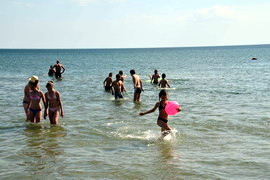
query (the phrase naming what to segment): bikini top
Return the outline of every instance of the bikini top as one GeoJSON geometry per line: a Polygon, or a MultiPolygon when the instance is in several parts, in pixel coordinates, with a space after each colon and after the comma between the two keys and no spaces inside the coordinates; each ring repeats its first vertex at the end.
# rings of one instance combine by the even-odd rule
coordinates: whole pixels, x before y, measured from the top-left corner
{"type": "Polygon", "coordinates": [[[161,110],[165,109],[166,104],[164,107],[160,101],[159,110],[161,110]]]}
{"type": "Polygon", "coordinates": [[[31,100],[40,100],[41,97],[37,94],[33,95],[31,95],[29,96],[31,100]]]}
{"type": "Polygon", "coordinates": [[[47,98],[50,100],[57,99],[57,97],[54,91],[52,98],[49,94],[47,94],[47,98]]]}

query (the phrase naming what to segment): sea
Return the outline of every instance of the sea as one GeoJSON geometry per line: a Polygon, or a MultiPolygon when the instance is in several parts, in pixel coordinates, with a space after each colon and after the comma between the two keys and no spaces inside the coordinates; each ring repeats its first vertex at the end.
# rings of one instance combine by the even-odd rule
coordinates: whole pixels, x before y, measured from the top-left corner
{"type": "Polygon", "coordinates": [[[173,180],[190,179],[247,180],[270,179],[270,45],[251,45],[243,46],[196,47],[164,48],[110,49],[0,49],[0,179],[61,179],[150,180],[168,179],[173,180]],[[47,81],[54,80],[55,88],[60,92],[65,114],[64,118],[60,118],[60,125],[51,125],[48,119],[43,119],[40,123],[36,124],[26,121],[22,102],[24,88],[32,74],[38,76],[40,81],[40,88],[45,94],[47,81]],[[161,89],[149,82],[149,78],[153,73],[157,69],[160,75],[165,73],[171,88],[167,88],[169,101],[176,101],[181,105],[182,111],[174,116],[170,116],[168,124],[173,128],[171,139],[161,139],[160,127],[156,123],[158,115],[158,111],[139,117],[139,113],[151,110],[159,100],[158,95],[161,89]],[[121,70],[126,76],[124,83],[126,90],[123,100],[115,100],[112,94],[104,91],[103,82],[111,71],[114,77],[121,70]],[[142,80],[144,90],[141,94],[141,102],[133,102],[134,91],[130,72],[131,68],[135,70],[142,80]],[[47,75],[49,66],[54,65],[58,58],[66,69],[61,80],[47,75]],[[251,60],[254,56],[258,60],[251,60]]]}

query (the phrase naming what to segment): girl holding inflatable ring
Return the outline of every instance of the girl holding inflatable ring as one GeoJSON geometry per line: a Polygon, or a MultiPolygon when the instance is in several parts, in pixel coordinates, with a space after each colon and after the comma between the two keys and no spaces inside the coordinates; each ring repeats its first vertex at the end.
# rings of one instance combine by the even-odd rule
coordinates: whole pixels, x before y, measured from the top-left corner
{"type": "MultiPolygon", "coordinates": [[[[165,90],[161,90],[159,94],[159,102],[157,102],[153,108],[145,112],[142,112],[138,114],[141,116],[154,112],[158,107],[159,111],[159,115],[157,121],[157,125],[161,127],[161,131],[162,135],[166,136],[167,134],[171,133],[172,128],[168,125],[168,114],[165,110],[165,108],[168,102],[168,94],[165,90]]],[[[181,111],[180,107],[179,106],[178,111],[181,111]]]]}

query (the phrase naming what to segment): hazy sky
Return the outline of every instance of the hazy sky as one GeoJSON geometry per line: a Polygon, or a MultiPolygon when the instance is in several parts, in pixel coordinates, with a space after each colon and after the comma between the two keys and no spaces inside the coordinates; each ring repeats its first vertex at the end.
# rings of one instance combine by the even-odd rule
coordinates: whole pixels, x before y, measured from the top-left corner
{"type": "Polygon", "coordinates": [[[270,44],[270,0],[0,0],[0,48],[128,48],[151,47],[175,47],[198,46],[233,45],[258,44],[270,44]]]}

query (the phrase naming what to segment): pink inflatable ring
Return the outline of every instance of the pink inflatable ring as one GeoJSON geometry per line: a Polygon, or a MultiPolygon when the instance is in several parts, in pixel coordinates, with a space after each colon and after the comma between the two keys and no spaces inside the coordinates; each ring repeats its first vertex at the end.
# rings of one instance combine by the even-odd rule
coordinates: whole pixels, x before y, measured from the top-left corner
{"type": "Polygon", "coordinates": [[[165,107],[165,111],[167,114],[172,116],[178,113],[180,108],[180,105],[175,101],[168,101],[165,107]]]}

